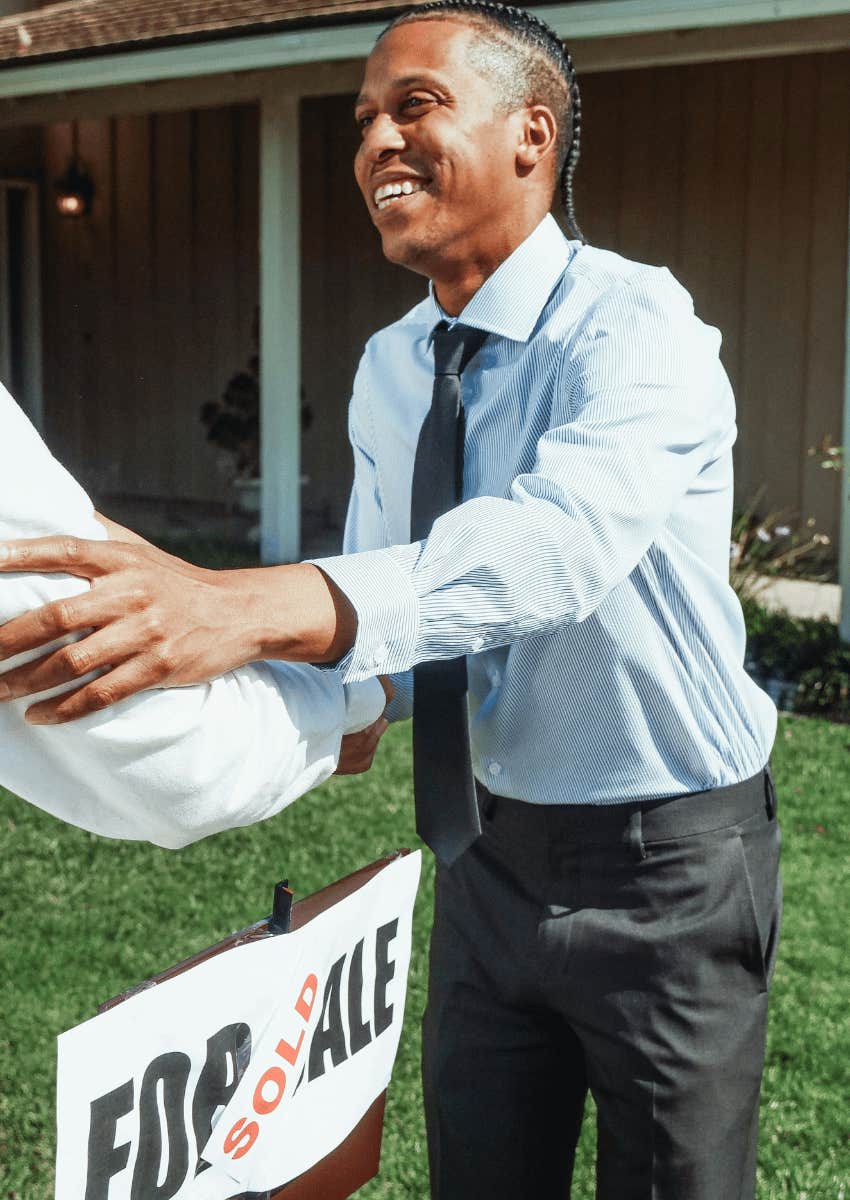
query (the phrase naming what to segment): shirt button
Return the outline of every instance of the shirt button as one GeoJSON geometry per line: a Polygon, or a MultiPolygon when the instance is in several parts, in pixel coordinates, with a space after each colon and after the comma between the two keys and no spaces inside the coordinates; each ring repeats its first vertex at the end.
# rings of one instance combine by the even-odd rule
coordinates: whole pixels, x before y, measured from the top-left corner
{"type": "Polygon", "coordinates": [[[497,688],[500,686],[502,679],[501,673],[498,671],[494,671],[491,678],[492,686],[497,688]]]}
{"type": "Polygon", "coordinates": [[[490,775],[496,777],[501,773],[502,769],[501,764],[496,761],[491,761],[488,768],[490,775]]]}
{"type": "Polygon", "coordinates": [[[380,666],[386,659],[388,652],[388,648],[385,643],[381,643],[375,648],[373,656],[373,665],[380,666]]]}
{"type": "Polygon", "coordinates": [[[472,643],[472,651],[477,652],[481,650],[484,646],[485,640],[483,636],[477,636],[472,643]]]}

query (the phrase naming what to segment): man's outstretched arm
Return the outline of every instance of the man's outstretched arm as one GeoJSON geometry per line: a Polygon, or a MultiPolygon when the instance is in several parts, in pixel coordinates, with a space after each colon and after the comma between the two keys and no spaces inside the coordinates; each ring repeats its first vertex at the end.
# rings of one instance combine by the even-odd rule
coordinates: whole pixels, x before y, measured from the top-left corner
{"type": "Polygon", "coordinates": [[[550,428],[541,436],[534,468],[515,479],[508,495],[475,497],[439,518],[426,542],[387,546],[378,527],[357,553],[309,564],[229,573],[204,572],[176,560],[154,564],[139,547],[44,543],[5,547],[8,557],[0,569],[67,570],[95,581],[91,593],[69,605],[55,606],[0,630],[0,661],[23,647],[42,646],[59,633],[96,627],[79,650],[47,655],[39,666],[0,676],[15,697],[82,676],[83,668],[113,666],[103,677],[61,701],[35,707],[30,719],[63,721],[97,710],[144,687],[189,682],[259,656],[318,662],[335,661],[355,648],[343,666],[346,680],[404,672],[417,663],[491,649],[583,620],[630,574],[706,463],[727,453],[734,437],[734,406],[718,357],[718,336],[695,318],[689,296],[663,272],[647,269],[604,293],[560,364],[550,428]]]}
{"type": "MultiPolygon", "coordinates": [[[[337,674],[295,664],[255,663],[199,686],[150,692],[125,701],[116,708],[67,726],[48,728],[27,723],[23,699],[0,705],[0,783],[63,819],[107,836],[144,839],[176,847],[224,828],[247,824],[272,815],[336,769],[342,734],[373,724],[385,704],[383,689],[373,680],[366,691],[343,686],[337,674]]],[[[110,549],[87,497],[50,454],[6,391],[0,391],[0,537],[57,535],[62,543],[79,538],[110,549]]],[[[89,588],[81,578],[35,575],[25,571],[0,576],[0,636],[41,605],[72,606],[89,588]]],[[[55,650],[61,655],[85,644],[62,637],[55,650]]],[[[33,653],[16,657],[17,670],[33,653]]],[[[139,542],[138,551],[158,553],[139,542]]]]}
{"type": "Polygon", "coordinates": [[[181,686],[209,679],[235,666],[271,658],[296,662],[327,663],[342,657],[354,641],[357,617],[342,592],[311,564],[232,571],[211,571],[186,562],[147,544],[99,541],[65,535],[18,541],[0,548],[1,570],[17,572],[50,572],[60,561],[64,572],[94,585],[73,596],[63,597],[9,621],[0,631],[0,658],[6,667],[22,647],[47,647],[57,639],[84,630],[94,630],[82,641],[48,651],[0,676],[0,699],[10,699],[47,690],[97,670],[107,672],[67,698],[44,700],[29,711],[31,722],[66,721],[105,707],[145,689],[158,686],[181,686]]]}

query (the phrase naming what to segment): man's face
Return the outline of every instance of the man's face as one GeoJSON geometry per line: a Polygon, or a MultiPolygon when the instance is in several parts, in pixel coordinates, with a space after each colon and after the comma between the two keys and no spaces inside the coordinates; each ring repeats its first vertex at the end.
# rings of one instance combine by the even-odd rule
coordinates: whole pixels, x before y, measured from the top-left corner
{"type": "Polygon", "coordinates": [[[384,37],[369,58],[355,114],[363,138],[355,160],[355,175],[373,221],[381,235],[384,254],[389,259],[438,281],[464,263],[498,263],[510,250],[522,201],[516,167],[516,146],[521,114],[500,112],[494,84],[467,64],[467,51],[476,29],[457,20],[431,20],[403,24],[384,37]]]}

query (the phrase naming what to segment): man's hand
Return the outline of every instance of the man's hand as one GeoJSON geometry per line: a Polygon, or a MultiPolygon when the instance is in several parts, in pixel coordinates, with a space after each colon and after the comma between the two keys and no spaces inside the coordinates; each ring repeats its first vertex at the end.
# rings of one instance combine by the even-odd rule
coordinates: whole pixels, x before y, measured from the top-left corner
{"type": "MultiPolygon", "coordinates": [[[[364,773],[370,769],[381,738],[388,727],[388,722],[383,715],[363,731],[343,736],[336,774],[342,775],[364,773]]],[[[392,700],[395,690],[388,676],[378,676],[379,680],[384,690],[387,704],[392,700]]]]}
{"type": "Polygon", "coordinates": [[[0,662],[71,635],[87,635],[0,676],[0,700],[8,700],[74,682],[96,670],[100,676],[80,688],[30,707],[26,718],[34,723],[51,724],[76,719],[144,690],[160,686],[178,686],[206,681],[245,663],[266,658],[318,662],[335,661],[351,647],[356,631],[356,614],[347,599],[319,569],[309,564],[235,571],[214,571],[197,567],[145,543],[103,542],[57,537],[0,543],[0,571],[66,573],[92,581],[90,591],[34,610],[0,626],[0,662]]]}

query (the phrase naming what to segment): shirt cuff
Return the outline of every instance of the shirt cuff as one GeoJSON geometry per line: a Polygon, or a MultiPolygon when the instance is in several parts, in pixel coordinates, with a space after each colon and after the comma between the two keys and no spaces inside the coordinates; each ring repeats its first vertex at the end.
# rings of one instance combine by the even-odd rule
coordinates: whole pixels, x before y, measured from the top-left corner
{"type": "Polygon", "coordinates": [[[373,724],[383,713],[387,703],[384,690],[377,678],[373,677],[364,681],[345,685],[345,710],[344,731],[345,735],[359,732],[373,724]]]}
{"type": "MultiPolygon", "coordinates": [[[[410,578],[393,556],[393,548],[312,560],[345,594],[357,613],[358,627],[353,648],[336,666],[346,684],[381,674],[392,674],[408,670],[413,664],[420,622],[419,601],[410,578]]],[[[419,545],[404,549],[419,552],[419,545]]]]}

